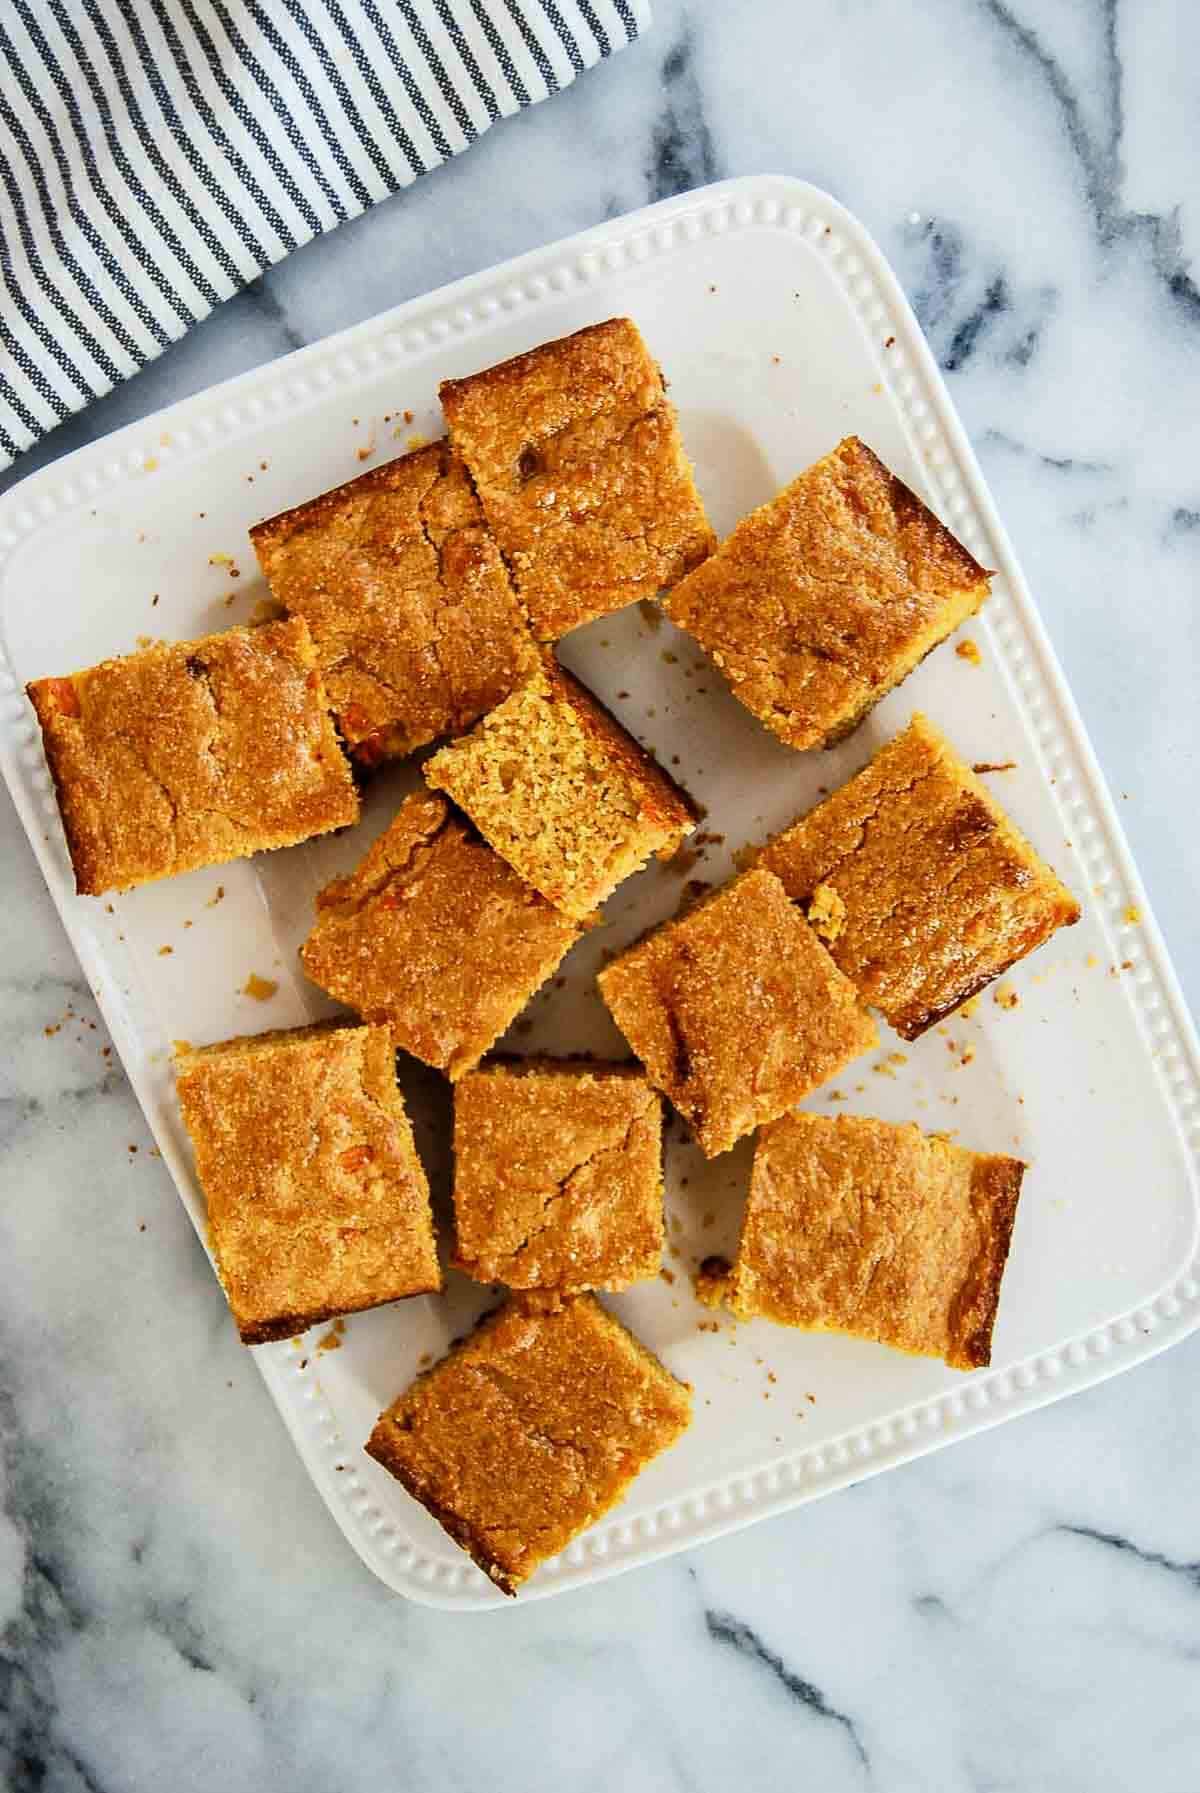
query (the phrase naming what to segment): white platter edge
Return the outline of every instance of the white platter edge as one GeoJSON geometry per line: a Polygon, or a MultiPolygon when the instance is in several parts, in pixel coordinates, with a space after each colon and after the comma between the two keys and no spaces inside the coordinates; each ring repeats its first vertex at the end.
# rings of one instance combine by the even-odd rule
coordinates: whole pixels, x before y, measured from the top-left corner
{"type": "MultiPolygon", "coordinates": [[[[1003,614],[994,596],[988,619],[1033,731],[1042,769],[1073,756],[1082,776],[1055,796],[1087,872],[1091,902],[1112,942],[1130,905],[1141,911],[1136,940],[1122,931],[1120,951],[1132,967],[1125,985],[1195,1183],[1200,1152],[1200,1044],[1094,752],[939,370],[895,276],[865,228],[832,197],[793,177],[758,175],[722,182],[639,211],[425,295],[127,426],[30,476],[0,500],[0,565],[29,532],[96,492],[140,474],[165,435],[206,448],[260,426],[285,381],[306,375],[316,401],[336,385],[344,394],[430,344],[484,322],[502,305],[535,306],[569,284],[669,253],[677,244],[754,227],[795,232],[823,248],[846,302],[872,330],[887,326],[899,350],[881,373],[941,510],[958,533],[986,539],[1008,586],[1003,614]]],[[[1200,1260],[1194,1237],[1188,1258],[1164,1285],[1108,1324],[896,1415],[754,1472],[696,1489],[627,1525],[618,1516],[592,1530],[534,1577],[520,1602],[548,1597],[726,1534],[1102,1381],[1155,1355],[1200,1326],[1200,1260]]],[[[424,1557],[384,1519],[345,1452],[313,1367],[303,1373],[281,1345],[253,1353],[301,1457],[352,1547],[388,1586],[421,1603],[459,1611],[512,1605],[465,1561],[460,1568],[424,1557]]],[[[138,1062],[132,1020],[74,894],[60,839],[42,755],[26,702],[0,650],[0,765],[55,904],[123,1062],[138,1062]]],[[[181,1194],[189,1175],[172,1136],[156,1125],[140,1076],[131,1075],[135,1090],[181,1194]]]]}

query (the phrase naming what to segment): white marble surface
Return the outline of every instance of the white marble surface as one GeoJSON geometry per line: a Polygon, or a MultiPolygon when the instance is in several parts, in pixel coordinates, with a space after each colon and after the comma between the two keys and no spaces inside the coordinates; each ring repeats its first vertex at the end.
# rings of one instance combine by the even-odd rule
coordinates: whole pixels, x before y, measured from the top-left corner
{"type": "MultiPolygon", "coordinates": [[[[1200,1338],[1107,1386],[738,1537],[567,1599],[478,1617],[448,1617],[391,1597],[357,1563],[308,1485],[252,1366],[233,1338],[212,1276],[147,1136],[5,798],[0,926],[0,1264],[0,1785],[20,1790],[377,1789],[608,1787],[639,1793],[727,1788],[1052,1793],[1196,1793],[1200,1764],[1200,1338]]],[[[431,286],[667,193],[723,175],[771,168],[815,179],[859,212],[893,259],[941,358],[1096,744],[1193,1006],[1200,991],[1196,809],[1200,539],[1200,216],[1195,187],[1200,20],[1185,0],[815,0],[731,6],[659,0],[651,36],[556,100],[492,132],[469,156],[290,261],[148,371],[27,455],[18,475],[127,420],[431,286]]]]}

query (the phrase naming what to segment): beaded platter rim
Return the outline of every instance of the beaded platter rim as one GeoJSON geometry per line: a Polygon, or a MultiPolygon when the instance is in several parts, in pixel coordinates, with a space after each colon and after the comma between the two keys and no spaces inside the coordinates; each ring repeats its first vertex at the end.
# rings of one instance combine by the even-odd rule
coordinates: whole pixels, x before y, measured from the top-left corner
{"type": "MultiPolygon", "coordinates": [[[[1086,733],[944,382],[894,273],[865,228],[829,194],[792,177],[760,175],[731,180],[646,208],[405,304],[136,423],[33,476],[0,501],[0,569],[28,536],[143,471],[149,455],[178,461],[402,366],[452,338],[466,338],[506,313],[527,312],[705,238],[732,238],[748,230],[782,231],[825,261],[841,297],[869,333],[890,332],[879,373],[942,515],[973,554],[1005,575],[988,606],[989,633],[1017,694],[1039,762],[1088,879],[1093,909],[1130,972],[1122,981],[1180,1139],[1194,1200],[1200,1163],[1200,1044],[1086,733]],[[160,446],[162,424],[171,418],[171,447],[160,446]]],[[[522,1602],[567,1591],[771,1516],[1103,1380],[1152,1356],[1200,1326],[1200,1252],[1194,1235],[1188,1259],[1163,1287],[1111,1321],[1002,1369],[977,1372],[961,1385],[810,1448],[786,1453],[763,1468],[719,1480],[627,1521],[618,1515],[588,1530],[530,1581],[522,1602]]],[[[377,1502],[324,1395],[316,1361],[268,1346],[253,1353],[298,1450],[339,1525],[364,1562],[391,1588],[425,1604],[461,1610],[511,1605],[471,1563],[427,1555],[377,1502]]],[[[59,828],[43,826],[58,813],[31,715],[0,641],[0,756],[10,790],[69,936],[118,1048],[133,1037],[124,999],[73,889],[59,828]]],[[[181,1192],[183,1171],[173,1139],[157,1139],[181,1192]]]]}

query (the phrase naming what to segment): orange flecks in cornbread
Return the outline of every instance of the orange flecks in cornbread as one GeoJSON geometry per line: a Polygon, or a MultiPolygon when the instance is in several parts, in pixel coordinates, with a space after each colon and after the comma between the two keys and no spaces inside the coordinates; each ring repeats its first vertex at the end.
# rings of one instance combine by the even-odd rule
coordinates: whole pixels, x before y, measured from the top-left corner
{"type": "Polygon", "coordinates": [[[55,785],[79,893],[95,895],[291,844],[357,820],[358,798],[330,719],[311,635],[301,619],[257,629],[236,628],[191,642],[156,645],[65,678],[40,679],[29,686],[55,785]]]}
{"type": "Polygon", "coordinates": [[[426,1182],[396,1080],[394,1050],[384,1028],[320,1026],[235,1039],[213,1046],[176,1052],[177,1088],[208,1209],[209,1234],[220,1274],[240,1335],[247,1344],[291,1336],[324,1319],[441,1288],[426,1182]]]}
{"type": "Polygon", "coordinates": [[[464,379],[443,382],[440,394],[452,441],[465,460],[536,635],[551,641],[587,621],[660,592],[702,561],[715,545],[659,370],[632,321],[613,318],[464,379]]]}
{"type": "Polygon", "coordinates": [[[550,1289],[569,1294],[596,1288],[617,1289],[658,1274],[663,1250],[661,1101],[637,1070],[620,1066],[536,1059],[489,1064],[464,1078],[455,1090],[454,1149],[455,1266],[481,1282],[502,1282],[515,1289],[550,1289]]]}
{"type": "Polygon", "coordinates": [[[429,784],[444,790],[468,815],[485,838],[530,885],[567,914],[582,921],[627,877],[655,853],[668,857],[696,824],[686,795],[579,683],[546,653],[537,674],[480,722],[471,735],[440,750],[424,767],[429,784]]]}
{"type": "Polygon", "coordinates": [[[715,554],[663,599],[669,615],[710,653],[742,703],[783,740],[797,749],[832,745],[854,729],[871,708],[987,598],[990,577],[916,496],[853,436],[742,521],[715,554]]]}
{"type": "Polygon", "coordinates": [[[916,715],[906,730],[882,748],[864,770],[766,846],[758,862],[778,875],[792,900],[807,906],[820,885],[834,889],[844,905],[843,925],[828,949],[867,1003],[878,1008],[901,1036],[912,1041],[1080,913],[1076,901],[1015,828],[987,789],[925,718],[916,715]]]}
{"type": "Polygon", "coordinates": [[[617,1504],[641,1470],[680,1436],[690,1422],[690,1397],[685,1387],[589,1295],[552,1308],[518,1297],[484,1322],[471,1337],[414,1382],[379,1419],[366,1448],[505,1592],[513,1595],[534,1570],[617,1504]]]}
{"type": "Polygon", "coordinates": [[[459,733],[511,691],[533,662],[532,640],[462,463],[443,441],[387,464],[294,509],[260,523],[249,533],[275,597],[292,613],[304,616],[312,632],[329,696],[347,747],[364,763],[409,752],[440,735],[459,733]]]}
{"type": "Polygon", "coordinates": [[[389,1026],[397,1045],[456,1079],[473,1066],[515,1018],[538,987],[549,978],[582,931],[525,884],[440,796],[412,795],[354,872],[319,893],[317,922],[302,949],[302,964],[311,980],[372,1022],[389,1026]]]}
{"type": "Polygon", "coordinates": [[[859,1005],[854,990],[771,873],[753,869],[633,946],[598,975],[601,994],[649,1075],[691,1125],[705,1154],[714,1157],[761,1123],[776,1117],[878,1041],[875,1027],[859,1005]]]}
{"type": "Polygon", "coordinates": [[[957,1369],[971,1369],[989,1364],[993,1325],[1025,1165],[1014,1158],[970,1152],[908,1124],[896,1127],[874,1119],[797,1113],[766,1127],[759,1137],[738,1254],[721,1293],[733,1313],[808,1329],[848,1332],[914,1353],[940,1357],[957,1369]]]}

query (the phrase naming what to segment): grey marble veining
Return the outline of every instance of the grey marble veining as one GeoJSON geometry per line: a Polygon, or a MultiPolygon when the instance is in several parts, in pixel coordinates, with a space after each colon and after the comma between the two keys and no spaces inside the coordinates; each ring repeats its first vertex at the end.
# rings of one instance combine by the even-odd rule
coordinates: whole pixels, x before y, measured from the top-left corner
{"type": "MultiPolygon", "coordinates": [[[[0,1260],[7,1272],[0,1318],[0,1787],[61,1793],[283,1787],[295,1792],[619,1787],[623,1793],[884,1789],[889,1793],[1193,1793],[1200,1782],[1200,1339],[1113,1383],[737,1537],[564,1600],[472,1618],[410,1607],[370,1580],[323,1511],[225,1314],[222,1299],[133,1102],[5,799],[0,924],[0,1260]]],[[[1200,210],[1195,181],[1200,15],[1181,0],[932,0],[918,8],[870,0],[763,0],[737,7],[658,0],[652,34],[560,97],[495,129],[468,155],[277,268],[132,382],[48,438],[1,485],[119,424],[430,287],[656,198],[726,175],[769,168],[813,178],[860,213],[895,263],[951,384],[1101,756],[1191,1000],[1200,995],[1196,807],[1200,541],[1200,210]]]]}

